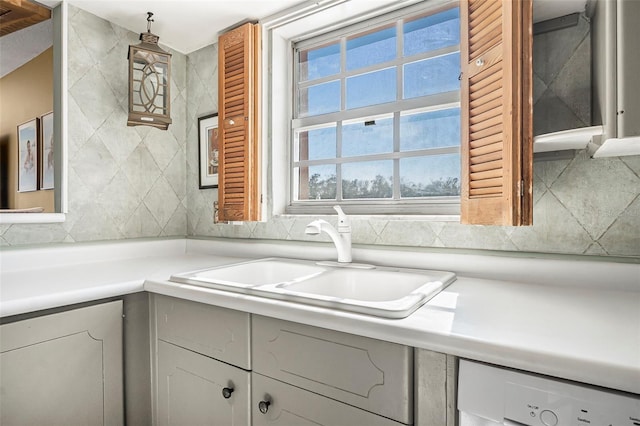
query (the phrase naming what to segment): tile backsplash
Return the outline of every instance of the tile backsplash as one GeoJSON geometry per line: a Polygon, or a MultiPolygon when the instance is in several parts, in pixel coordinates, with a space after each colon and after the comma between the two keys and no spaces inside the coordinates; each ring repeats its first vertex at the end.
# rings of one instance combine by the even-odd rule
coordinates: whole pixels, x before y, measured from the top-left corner
{"type": "MultiPolygon", "coordinates": [[[[353,244],[364,244],[513,251],[640,257],[640,156],[593,160],[588,158],[583,151],[571,159],[534,163],[534,226],[528,227],[467,226],[456,223],[416,219],[399,219],[380,217],[352,217],[353,244]]],[[[264,223],[248,223],[241,225],[209,225],[209,229],[190,235],[219,237],[319,241],[331,241],[326,235],[306,236],[303,228],[316,217],[284,217],[275,217],[264,223]]],[[[336,216],[323,218],[336,225],[336,216]]]]}
{"type": "Polygon", "coordinates": [[[128,46],[139,42],[138,35],[69,4],[68,49],[68,211],[65,222],[60,224],[22,225],[5,225],[0,227],[1,243],[5,245],[39,244],[53,242],[72,242],[165,236],[184,236],[186,232],[187,213],[185,120],[187,83],[186,78],[186,56],[172,50],[172,70],[171,95],[173,123],[166,132],[150,127],[127,127],[128,79],[128,46]]]}
{"type": "MultiPolygon", "coordinates": [[[[197,118],[217,111],[217,45],[211,45],[188,55],[172,52],[172,124],[167,132],[147,127],[126,127],[127,77],[127,45],[137,42],[137,35],[70,5],[69,49],[69,213],[65,223],[41,225],[0,225],[0,244],[13,245],[164,236],[183,236],[322,241],[328,241],[327,236],[306,236],[303,229],[313,218],[309,216],[286,216],[270,218],[269,222],[226,225],[213,223],[213,202],[217,196],[217,189],[198,189],[198,139],[197,118]]],[[[534,227],[466,226],[451,222],[387,217],[355,217],[352,222],[354,243],[393,246],[410,246],[640,257],[640,156],[592,160],[580,151],[573,158],[536,162],[534,166],[534,227]]],[[[533,46],[537,56],[547,56],[549,61],[534,67],[536,133],[590,124],[590,97],[584,93],[589,76],[583,66],[589,62],[589,32],[585,20],[580,25],[561,33],[537,36],[533,46]],[[557,36],[568,46],[559,46],[557,36]]],[[[324,217],[334,223],[336,217],[324,217]]]]}

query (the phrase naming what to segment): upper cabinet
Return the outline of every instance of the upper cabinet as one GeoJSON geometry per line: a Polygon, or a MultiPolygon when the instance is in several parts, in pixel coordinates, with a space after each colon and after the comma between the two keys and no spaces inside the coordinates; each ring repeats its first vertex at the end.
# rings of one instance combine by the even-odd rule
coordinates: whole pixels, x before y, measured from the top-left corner
{"type": "Polygon", "coordinates": [[[603,131],[602,137],[591,146],[594,157],[640,154],[640,86],[637,80],[640,69],[640,50],[637,45],[640,38],[640,30],[638,26],[640,19],[640,2],[631,0],[604,1],[598,0],[595,4],[592,21],[593,38],[594,106],[594,120],[601,120],[603,131]]]}
{"type": "Polygon", "coordinates": [[[220,129],[220,164],[218,197],[220,221],[260,221],[260,131],[259,127],[260,83],[260,53],[261,49],[260,34],[260,25],[247,23],[220,36],[218,45],[219,51],[219,81],[218,85],[220,129]]]}
{"type": "MultiPolygon", "coordinates": [[[[543,51],[552,55],[554,47],[557,55],[547,60],[560,63],[564,58],[558,55],[558,45],[566,45],[577,35],[582,34],[582,27],[588,27],[590,42],[588,53],[568,51],[573,56],[585,55],[580,59],[588,58],[589,63],[581,65],[588,70],[575,69],[568,73],[561,87],[563,94],[568,94],[588,109],[589,117],[583,126],[564,126],[557,132],[541,131],[537,126],[534,141],[534,153],[587,148],[593,158],[640,154],[640,87],[635,80],[640,70],[640,52],[635,45],[640,37],[640,30],[637,25],[640,20],[640,2],[629,0],[589,0],[585,6],[585,0],[572,0],[567,2],[572,8],[554,13],[553,6],[566,3],[562,2],[551,3],[547,0],[535,0],[534,5],[538,7],[538,18],[544,14],[544,19],[559,17],[536,24],[544,26],[546,31],[551,31],[549,37],[555,39],[552,47],[543,51]],[[574,17],[576,30],[566,29],[574,17]],[[582,92],[573,90],[581,84],[588,89],[582,92]],[[584,13],[579,19],[576,12],[584,13]],[[575,15],[563,16],[569,13],[575,15]]],[[[548,115],[548,123],[558,122],[562,124],[562,114],[552,108],[545,107],[541,116],[548,115]]],[[[536,122],[541,120],[540,111],[535,110],[536,122]]],[[[534,62],[539,60],[539,48],[534,56],[534,62]]],[[[567,56],[566,61],[577,64],[567,56]]],[[[571,100],[566,104],[571,106],[571,100]]]]}
{"type": "Polygon", "coordinates": [[[462,114],[461,135],[462,173],[461,222],[469,224],[504,225],[531,225],[532,195],[532,6],[531,0],[523,1],[463,0],[461,4],[461,94],[462,114]]]}

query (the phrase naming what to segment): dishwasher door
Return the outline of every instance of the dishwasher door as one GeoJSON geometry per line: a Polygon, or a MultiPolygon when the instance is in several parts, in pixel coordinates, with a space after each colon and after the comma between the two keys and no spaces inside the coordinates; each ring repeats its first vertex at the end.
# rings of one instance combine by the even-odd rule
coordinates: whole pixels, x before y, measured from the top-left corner
{"type": "Polygon", "coordinates": [[[467,360],[460,360],[458,391],[459,426],[493,426],[498,425],[515,426],[640,426],[640,396],[547,377],[529,373],[502,368],[467,360]]]}

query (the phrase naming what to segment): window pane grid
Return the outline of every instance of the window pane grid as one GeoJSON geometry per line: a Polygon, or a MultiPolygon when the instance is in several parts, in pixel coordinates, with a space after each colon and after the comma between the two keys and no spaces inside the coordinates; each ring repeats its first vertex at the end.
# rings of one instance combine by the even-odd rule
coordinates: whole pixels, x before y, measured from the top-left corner
{"type": "Polygon", "coordinates": [[[324,114],[316,116],[292,119],[292,128],[293,130],[315,126],[319,126],[338,121],[353,120],[360,120],[367,117],[399,112],[403,113],[419,109],[442,109],[449,108],[453,106],[459,106],[459,91],[453,91],[417,98],[407,99],[393,103],[356,108],[352,110],[324,114]]]}
{"type": "MultiPolygon", "coordinates": [[[[399,158],[394,158],[393,165],[393,198],[396,202],[400,199],[400,175],[399,158]]],[[[400,112],[394,112],[393,129],[393,144],[394,144],[393,148],[394,154],[400,153],[400,112]]]]}
{"type": "Polygon", "coordinates": [[[312,49],[302,50],[298,51],[298,73],[300,81],[313,80],[334,75],[340,72],[339,65],[331,63],[331,58],[340,53],[340,44],[334,42],[318,46],[312,49]],[[322,72],[322,68],[323,63],[326,69],[322,72]]]}
{"type": "Polygon", "coordinates": [[[356,70],[370,65],[382,63],[393,59],[397,57],[396,43],[397,35],[397,29],[395,25],[382,26],[366,32],[346,37],[347,43],[347,55],[346,70],[356,70]]]}
{"type": "Polygon", "coordinates": [[[343,37],[340,41],[341,50],[340,63],[340,67],[341,73],[340,71],[341,91],[341,106],[340,111],[344,111],[346,108],[346,81],[348,76],[346,70],[346,38],[343,37]]]}
{"type": "MultiPolygon", "coordinates": [[[[342,182],[342,170],[341,165],[336,163],[336,179],[337,187],[336,196],[336,200],[343,200],[343,194],[342,185],[338,183],[342,182]]],[[[340,160],[342,159],[341,155],[342,151],[343,139],[343,124],[341,120],[337,125],[339,131],[337,135],[337,147],[336,160],[340,160]]]]}
{"type": "Polygon", "coordinates": [[[455,153],[459,153],[460,151],[459,147],[445,147],[441,148],[436,148],[420,150],[416,150],[403,152],[396,152],[384,154],[375,154],[352,157],[338,157],[330,159],[314,160],[302,160],[293,162],[293,167],[300,167],[315,166],[333,164],[338,164],[365,162],[383,160],[390,160],[415,157],[436,156],[455,153]]]}
{"type": "MultiPolygon", "coordinates": [[[[398,101],[402,100],[403,96],[403,90],[404,68],[404,64],[398,64],[397,68],[396,91],[396,100],[398,101]]],[[[397,39],[397,44],[396,48],[398,61],[403,61],[403,43],[404,37],[400,35],[397,39]]],[[[398,34],[402,34],[402,19],[396,23],[396,29],[398,34]]]]}
{"type": "MultiPolygon", "coordinates": [[[[433,15],[424,15],[404,19],[353,35],[344,35],[317,47],[304,41],[305,58],[319,58],[336,53],[333,46],[340,45],[339,64],[331,64],[327,70],[294,68],[297,101],[305,100],[295,106],[292,127],[294,143],[292,162],[291,206],[328,206],[336,202],[356,206],[418,206],[427,203],[440,206],[436,211],[449,212],[459,201],[459,137],[457,144],[451,143],[452,136],[438,129],[438,119],[430,116],[428,112],[458,108],[457,131],[459,135],[459,85],[451,82],[459,76],[451,70],[459,70],[459,35],[451,31],[460,22],[456,8],[433,15]],[[308,130],[317,125],[335,128],[335,157],[315,156],[308,130]],[[430,36],[419,42],[433,47],[429,49],[405,45],[405,36],[418,40],[421,33],[430,36]],[[403,131],[427,138],[422,144],[403,143],[403,131]],[[329,93],[331,82],[339,83],[339,100],[329,93]],[[328,95],[324,103],[313,104],[307,97],[328,95]],[[307,141],[306,155],[300,156],[301,133],[307,141]],[[388,114],[392,123],[383,124],[384,118],[370,116],[388,114]],[[446,40],[438,40],[433,35],[445,30],[446,40]],[[448,136],[444,142],[429,142],[442,134],[448,136]],[[407,68],[411,71],[411,86],[407,86],[407,68]],[[431,22],[433,26],[424,26],[423,22],[431,22]],[[420,78],[432,84],[422,84],[420,78]]],[[[295,56],[300,62],[301,49],[296,49],[295,56]]]]}
{"type": "MultiPolygon", "coordinates": [[[[382,69],[395,67],[399,68],[406,64],[434,58],[458,52],[460,51],[459,45],[455,45],[432,51],[425,52],[417,54],[411,56],[399,57],[389,61],[365,67],[347,71],[342,69],[340,73],[333,74],[310,80],[298,80],[297,85],[299,89],[303,89],[307,87],[316,85],[339,79],[360,75],[382,69]]],[[[298,57],[300,56],[300,52],[298,52],[298,57]]]]}

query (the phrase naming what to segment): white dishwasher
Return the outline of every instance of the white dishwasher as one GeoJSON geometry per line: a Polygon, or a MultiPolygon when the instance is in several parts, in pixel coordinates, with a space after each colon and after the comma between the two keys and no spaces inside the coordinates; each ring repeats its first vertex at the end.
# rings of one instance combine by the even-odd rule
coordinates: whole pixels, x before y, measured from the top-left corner
{"type": "Polygon", "coordinates": [[[626,393],[618,392],[534,374],[495,367],[473,361],[461,360],[459,368],[458,399],[459,425],[464,426],[524,425],[529,426],[640,426],[640,396],[626,393]]]}

